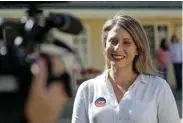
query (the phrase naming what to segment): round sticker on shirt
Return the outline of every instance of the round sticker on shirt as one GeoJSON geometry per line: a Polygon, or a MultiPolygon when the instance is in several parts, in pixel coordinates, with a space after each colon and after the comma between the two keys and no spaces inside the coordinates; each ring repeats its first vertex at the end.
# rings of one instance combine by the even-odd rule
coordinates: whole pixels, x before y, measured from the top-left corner
{"type": "Polygon", "coordinates": [[[106,99],[102,97],[99,97],[95,102],[95,106],[98,107],[102,107],[106,105],[106,99]]]}

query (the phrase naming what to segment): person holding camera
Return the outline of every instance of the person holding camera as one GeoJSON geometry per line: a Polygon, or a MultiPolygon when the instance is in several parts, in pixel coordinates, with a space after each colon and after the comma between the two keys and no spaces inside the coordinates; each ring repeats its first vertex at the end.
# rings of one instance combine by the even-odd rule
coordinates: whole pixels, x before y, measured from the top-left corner
{"type": "Polygon", "coordinates": [[[106,60],[107,69],[100,75],[92,79],[88,80],[84,82],[80,85],[75,98],[72,119],[72,123],[133,123],[131,122],[140,123],[179,123],[180,121],[175,99],[172,92],[170,87],[167,82],[163,78],[159,77],[157,70],[153,66],[150,54],[150,50],[147,37],[145,31],[142,26],[138,20],[128,15],[122,13],[118,13],[112,18],[106,21],[103,27],[102,34],[102,44],[104,49],[104,53],[106,60]]]}
{"type": "MultiPolygon", "coordinates": [[[[1,100],[0,115],[0,122],[7,123],[48,123],[54,123],[58,120],[61,113],[70,96],[72,98],[72,88],[70,84],[70,75],[64,67],[64,64],[60,62],[60,58],[59,58],[62,54],[63,49],[67,50],[69,53],[73,53],[75,56],[75,52],[61,40],[53,36],[50,31],[52,28],[56,28],[63,32],[70,34],[77,35],[83,30],[82,22],[78,19],[70,15],[66,14],[60,14],[51,12],[44,17],[43,10],[38,9],[37,5],[33,4],[29,4],[28,10],[26,12],[26,16],[21,17],[21,23],[14,21],[5,21],[4,18],[2,24],[0,21],[0,26],[2,25],[3,29],[7,31],[6,27],[12,31],[13,29],[16,32],[12,39],[8,40],[5,37],[5,40],[0,46],[1,67],[0,71],[2,76],[1,80],[3,80],[0,84],[5,86],[0,88],[4,89],[1,93],[1,100]],[[33,61],[37,59],[38,55],[41,56],[40,60],[32,64],[33,61]],[[10,103],[14,100],[14,104],[10,103]],[[32,73],[33,75],[33,83],[32,80],[32,73]]],[[[11,33],[10,35],[6,35],[11,38],[11,33]]],[[[0,34],[0,38],[2,37],[0,34]]]]}
{"type": "MultiPolygon", "coordinates": [[[[63,84],[60,82],[54,82],[48,87],[46,87],[46,82],[47,74],[46,72],[47,70],[45,61],[42,57],[41,59],[32,65],[32,73],[34,74],[33,81],[32,85],[30,89],[30,93],[28,99],[28,100],[25,106],[25,113],[28,123],[57,123],[55,122],[59,119],[60,115],[64,108],[69,98],[64,90],[65,90],[63,84]]],[[[61,63],[59,63],[59,61],[60,59],[56,57],[53,57],[51,58],[54,63],[54,71],[57,72],[61,71],[62,70],[62,66],[59,71],[59,66],[61,66],[61,63]]]]}

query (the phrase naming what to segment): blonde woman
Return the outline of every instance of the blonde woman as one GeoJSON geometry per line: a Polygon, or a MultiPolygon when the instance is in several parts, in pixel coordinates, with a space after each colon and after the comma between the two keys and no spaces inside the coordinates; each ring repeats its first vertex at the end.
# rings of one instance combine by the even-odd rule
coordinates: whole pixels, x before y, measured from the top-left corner
{"type": "Polygon", "coordinates": [[[72,123],[178,123],[180,122],[177,108],[175,100],[171,90],[169,86],[166,81],[158,76],[158,74],[152,64],[150,55],[150,51],[148,43],[148,39],[144,30],[141,24],[134,18],[130,16],[126,15],[122,13],[118,13],[111,19],[110,19],[104,24],[102,32],[102,41],[106,63],[107,69],[100,75],[83,83],[79,88],[75,99],[72,119],[72,123]]]}

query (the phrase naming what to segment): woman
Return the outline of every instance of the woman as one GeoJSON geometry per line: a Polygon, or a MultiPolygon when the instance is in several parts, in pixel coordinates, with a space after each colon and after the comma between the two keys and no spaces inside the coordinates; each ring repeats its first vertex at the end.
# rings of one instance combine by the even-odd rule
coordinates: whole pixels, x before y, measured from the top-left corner
{"type": "Polygon", "coordinates": [[[160,45],[160,49],[159,47],[156,58],[156,64],[158,69],[161,73],[162,75],[163,73],[163,77],[166,81],[167,79],[168,66],[170,59],[170,52],[168,46],[167,40],[163,38],[161,41],[160,45]]]}
{"type": "Polygon", "coordinates": [[[177,84],[176,90],[178,91],[182,91],[182,48],[181,44],[180,44],[178,39],[176,35],[172,35],[170,47],[171,55],[173,57],[171,57],[173,64],[175,74],[176,80],[176,86],[177,84]]]}
{"type": "Polygon", "coordinates": [[[180,123],[179,118],[175,100],[171,90],[169,86],[165,80],[157,76],[157,72],[152,65],[147,37],[144,30],[139,22],[135,19],[127,15],[123,15],[122,13],[119,13],[110,19],[104,24],[102,32],[102,41],[104,48],[104,52],[106,60],[107,69],[105,72],[98,76],[81,84],[77,92],[74,104],[72,120],[72,123],[133,123],[180,123]]]}

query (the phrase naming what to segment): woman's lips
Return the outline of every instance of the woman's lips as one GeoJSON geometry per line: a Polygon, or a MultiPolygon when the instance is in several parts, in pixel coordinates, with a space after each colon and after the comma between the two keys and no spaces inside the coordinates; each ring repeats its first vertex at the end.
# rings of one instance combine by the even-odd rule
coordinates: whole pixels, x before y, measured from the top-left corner
{"type": "Polygon", "coordinates": [[[123,59],[125,56],[121,55],[111,54],[113,59],[115,60],[119,60],[118,61],[123,59]]]}

